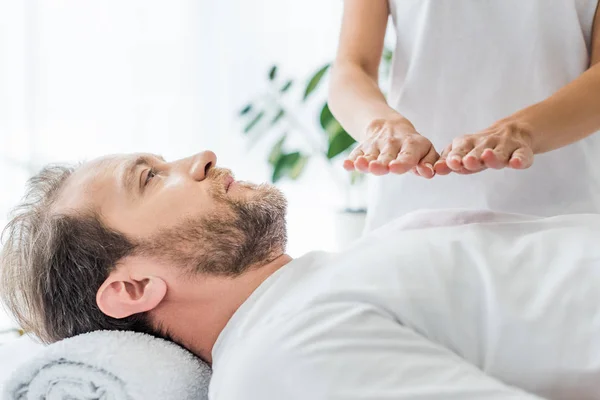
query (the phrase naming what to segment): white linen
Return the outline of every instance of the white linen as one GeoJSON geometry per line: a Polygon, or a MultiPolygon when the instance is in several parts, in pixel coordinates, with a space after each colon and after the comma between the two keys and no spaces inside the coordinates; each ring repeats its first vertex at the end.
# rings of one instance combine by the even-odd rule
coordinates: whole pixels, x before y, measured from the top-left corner
{"type": "Polygon", "coordinates": [[[354,247],[338,255],[316,252],[294,260],[267,279],[237,311],[213,347],[213,376],[209,392],[212,400],[255,399],[370,399],[524,399],[536,396],[552,399],[600,399],[600,215],[577,215],[545,219],[500,215],[470,212],[448,213],[439,212],[431,219],[426,213],[405,217],[369,235],[354,247]],[[436,221],[450,226],[419,228],[422,223],[436,221]]]}
{"type": "MultiPolygon", "coordinates": [[[[525,107],[543,100],[579,76],[589,67],[592,26],[598,0],[389,0],[397,37],[392,69],[391,89],[388,99],[390,106],[411,120],[419,132],[428,138],[440,152],[458,136],[477,132],[525,107]]],[[[400,216],[422,208],[457,208],[480,209],[544,216],[551,216],[572,213],[600,213],[600,170],[597,166],[597,156],[600,152],[600,135],[596,134],[589,138],[550,153],[538,155],[529,170],[489,170],[469,176],[449,175],[428,181],[410,174],[369,177],[369,192],[367,230],[375,229],[400,216]]]]}

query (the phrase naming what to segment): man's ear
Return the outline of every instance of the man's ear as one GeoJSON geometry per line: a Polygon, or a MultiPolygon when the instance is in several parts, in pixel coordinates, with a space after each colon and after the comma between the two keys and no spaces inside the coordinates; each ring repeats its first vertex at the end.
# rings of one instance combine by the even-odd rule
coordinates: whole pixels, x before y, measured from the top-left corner
{"type": "Polygon", "coordinates": [[[148,275],[138,274],[123,265],[119,265],[115,270],[113,270],[105,281],[97,291],[96,302],[101,311],[108,316],[119,319],[127,317],[135,314],[149,311],[157,307],[164,298],[167,290],[167,284],[163,279],[157,276],[148,274],[148,275]]]}

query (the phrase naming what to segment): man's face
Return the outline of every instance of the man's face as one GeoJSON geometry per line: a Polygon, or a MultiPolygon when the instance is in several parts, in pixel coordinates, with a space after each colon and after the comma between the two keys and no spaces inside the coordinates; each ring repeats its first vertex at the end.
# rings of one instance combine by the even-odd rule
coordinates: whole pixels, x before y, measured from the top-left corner
{"type": "Polygon", "coordinates": [[[285,227],[286,202],[282,194],[271,185],[256,185],[234,181],[230,171],[216,167],[216,156],[211,152],[203,152],[191,157],[170,163],[155,155],[139,154],[106,157],[84,164],[69,178],[57,204],[58,209],[75,209],[90,208],[98,212],[107,226],[124,234],[137,244],[138,251],[146,255],[157,256],[167,262],[181,264],[195,271],[228,275],[240,273],[250,265],[266,261],[271,253],[284,250],[286,240],[285,227]]]}

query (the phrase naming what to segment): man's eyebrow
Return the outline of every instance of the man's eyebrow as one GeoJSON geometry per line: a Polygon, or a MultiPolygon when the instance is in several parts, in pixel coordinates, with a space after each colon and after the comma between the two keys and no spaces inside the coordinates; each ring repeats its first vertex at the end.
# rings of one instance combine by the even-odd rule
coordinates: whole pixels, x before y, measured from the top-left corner
{"type": "Polygon", "coordinates": [[[123,186],[127,192],[132,193],[137,193],[139,190],[139,182],[135,183],[139,179],[136,173],[139,166],[150,166],[154,162],[155,162],[154,158],[156,158],[164,162],[166,162],[162,156],[157,156],[153,157],[145,155],[142,155],[129,162],[125,169],[123,177],[123,186]]]}

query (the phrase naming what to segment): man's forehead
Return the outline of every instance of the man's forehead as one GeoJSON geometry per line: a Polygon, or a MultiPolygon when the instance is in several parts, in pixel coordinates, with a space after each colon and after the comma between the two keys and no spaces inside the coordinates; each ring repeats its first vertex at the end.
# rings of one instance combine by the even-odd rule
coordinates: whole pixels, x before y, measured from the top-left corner
{"type": "Polygon", "coordinates": [[[104,198],[114,194],[119,186],[118,184],[122,178],[123,171],[130,162],[141,156],[141,154],[119,154],[101,157],[84,163],[76,169],[72,175],[68,178],[55,206],[58,209],[78,209],[96,204],[104,198]]]}
{"type": "Polygon", "coordinates": [[[116,154],[100,157],[83,164],[76,170],[72,176],[72,181],[78,184],[90,184],[100,179],[111,178],[119,178],[119,175],[123,173],[125,169],[137,160],[141,158],[150,159],[162,157],[146,153],[133,153],[129,154],[116,154]]]}
{"type": "Polygon", "coordinates": [[[79,167],[75,171],[67,182],[67,186],[83,186],[88,187],[98,181],[98,180],[112,176],[126,161],[128,157],[124,155],[112,155],[95,159],[84,163],[79,167]]]}
{"type": "Polygon", "coordinates": [[[113,154],[100,157],[85,163],[81,166],[84,168],[110,167],[115,168],[126,165],[132,162],[137,159],[141,158],[156,159],[156,158],[161,159],[163,157],[149,153],[130,153],[128,154],[113,154]]]}

